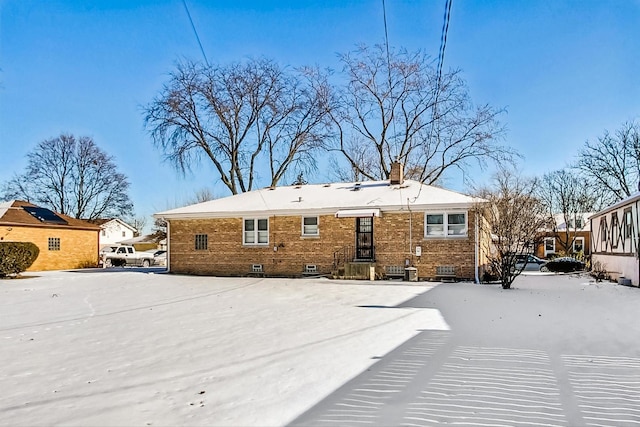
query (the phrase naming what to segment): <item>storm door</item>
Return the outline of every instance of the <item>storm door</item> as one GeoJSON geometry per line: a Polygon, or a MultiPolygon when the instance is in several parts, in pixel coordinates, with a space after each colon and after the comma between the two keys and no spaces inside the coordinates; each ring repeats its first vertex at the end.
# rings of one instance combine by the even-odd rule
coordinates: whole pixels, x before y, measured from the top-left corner
{"type": "Polygon", "coordinates": [[[356,217],[356,260],[374,260],[373,230],[373,217],[356,217]]]}

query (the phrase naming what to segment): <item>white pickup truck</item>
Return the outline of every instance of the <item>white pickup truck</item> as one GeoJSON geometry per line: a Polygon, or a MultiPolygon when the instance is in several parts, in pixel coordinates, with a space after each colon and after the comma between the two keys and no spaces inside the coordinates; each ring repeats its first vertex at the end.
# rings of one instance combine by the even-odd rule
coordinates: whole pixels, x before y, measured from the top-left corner
{"type": "Polygon", "coordinates": [[[147,252],[137,252],[133,246],[123,246],[110,246],[102,250],[100,258],[104,268],[114,266],[139,266],[148,267],[154,264],[154,258],[153,253],[147,252]]]}

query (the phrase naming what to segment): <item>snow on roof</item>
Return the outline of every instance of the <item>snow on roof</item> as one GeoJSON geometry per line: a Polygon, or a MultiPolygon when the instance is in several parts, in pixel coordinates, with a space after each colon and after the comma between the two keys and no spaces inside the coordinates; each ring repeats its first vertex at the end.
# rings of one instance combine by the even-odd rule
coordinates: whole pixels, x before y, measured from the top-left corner
{"type": "Polygon", "coordinates": [[[590,219],[597,217],[626,205],[634,202],[640,198],[640,191],[632,194],[626,198],[609,206],[594,214],[590,219]]]}
{"type": "Polygon", "coordinates": [[[325,214],[335,214],[338,210],[353,209],[379,209],[383,211],[398,211],[412,209],[430,210],[441,209],[467,209],[484,200],[406,179],[402,185],[390,185],[388,181],[375,181],[351,183],[314,184],[265,188],[162,212],[156,213],[155,217],[170,219],[179,218],[238,217],[248,215],[292,215],[304,213],[325,214]]]}
{"type": "Polygon", "coordinates": [[[1,202],[0,205],[0,218],[2,218],[10,207],[12,206],[15,200],[10,200],[12,201],[1,202]]]}
{"type": "MultiPolygon", "coordinates": [[[[576,218],[575,219],[579,219],[581,223],[574,224],[574,215],[572,214],[568,214],[569,226],[569,230],[571,231],[577,228],[581,231],[590,231],[590,221],[587,220],[593,215],[593,212],[588,212],[586,213],[579,213],[575,214],[576,218]]],[[[562,231],[567,230],[567,223],[564,214],[559,213],[554,215],[554,219],[558,231],[562,231]]]]}

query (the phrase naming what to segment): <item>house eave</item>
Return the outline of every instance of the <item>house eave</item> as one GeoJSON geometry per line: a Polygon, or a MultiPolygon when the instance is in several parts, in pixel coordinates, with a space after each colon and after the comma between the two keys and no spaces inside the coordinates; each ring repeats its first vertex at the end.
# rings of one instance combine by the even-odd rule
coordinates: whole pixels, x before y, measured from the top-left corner
{"type": "Polygon", "coordinates": [[[358,211],[379,210],[382,217],[386,213],[406,213],[410,211],[414,212],[468,210],[473,208],[474,204],[464,203],[449,203],[445,204],[431,204],[409,205],[375,206],[328,207],[330,208],[308,208],[269,210],[229,211],[177,213],[158,213],[153,215],[154,218],[168,220],[195,219],[232,218],[255,217],[292,216],[315,215],[329,215],[334,216],[338,211],[353,210],[358,211]]]}

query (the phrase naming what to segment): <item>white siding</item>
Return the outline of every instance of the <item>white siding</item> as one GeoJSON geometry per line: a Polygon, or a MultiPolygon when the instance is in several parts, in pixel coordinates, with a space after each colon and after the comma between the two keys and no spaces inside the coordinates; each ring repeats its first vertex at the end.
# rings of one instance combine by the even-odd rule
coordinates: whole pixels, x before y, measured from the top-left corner
{"type": "Polygon", "coordinates": [[[638,245],[640,236],[640,225],[639,210],[640,198],[636,195],[616,204],[610,208],[602,211],[591,218],[592,237],[591,241],[592,253],[592,264],[598,262],[602,264],[605,270],[609,272],[613,278],[624,277],[631,280],[633,285],[640,286],[639,273],[638,245]]]}

